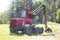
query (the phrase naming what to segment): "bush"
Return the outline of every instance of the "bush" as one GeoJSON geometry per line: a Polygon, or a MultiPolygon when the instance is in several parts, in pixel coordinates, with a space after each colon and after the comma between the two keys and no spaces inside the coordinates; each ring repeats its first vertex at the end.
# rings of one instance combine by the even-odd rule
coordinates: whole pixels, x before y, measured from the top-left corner
{"type": "Polygon", "coordinates": [[[1,12],[0,15],[0,24],[4,24],[9,23],[10,15],[8,11],[3,11],[5,12],[1,12]]]}
{"type": "Polygon", "coordinates": [[[6,18],[2,18],[1,16],[0,20],[0,24],[4,24],[8,23],[8,20],[10,19],[6,18]]]}
{"type": "Polygon", "coordinates": [[[60,9],[58,9],[56,13],[57,13],[56,20],[57,23],[60,23],[60,9]]]}
{"type": "Polygon", "coordinates": [[[3,24],[4,22],[4,21],[1,17],[0,19],[0,24],[3,24]]]}

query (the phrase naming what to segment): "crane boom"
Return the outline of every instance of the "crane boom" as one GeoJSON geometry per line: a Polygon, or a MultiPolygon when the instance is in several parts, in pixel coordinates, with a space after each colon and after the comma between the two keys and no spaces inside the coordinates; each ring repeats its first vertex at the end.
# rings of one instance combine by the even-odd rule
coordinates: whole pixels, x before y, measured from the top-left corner
{"type": "MultiPolygon", "coordinates": [[[[33,11],[32,14],[35,15],[39,14],[39,13],[42,9],[45,10],[45,5],[41,5],[33,11]]],[[[44,10],[44,12],[45,12],[45,11],[44,10]]]]}
{"type": "Polygon", "coordinates": [[[33,11],[32,10],[32,14],[34,17],[34,19],[36,15],[37,16],[42,9],[44,11],[43,15],[44,13],[44,23],[47,28],[47,17],[45,5],[41,5],[33,11]]]}

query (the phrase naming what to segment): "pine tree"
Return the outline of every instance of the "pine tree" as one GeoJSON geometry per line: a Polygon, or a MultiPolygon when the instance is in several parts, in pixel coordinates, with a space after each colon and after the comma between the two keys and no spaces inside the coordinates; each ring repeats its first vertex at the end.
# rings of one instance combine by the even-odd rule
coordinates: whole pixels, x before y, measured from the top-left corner
{"type": "Polygon", "coordinates": [[[18,17],[16,18],[20,17],[21,11],[21,7],[22,3],[20,6],[20,0],[13,0],[11,3],[10,10],[11,18],[13,18],[18,17]]]}

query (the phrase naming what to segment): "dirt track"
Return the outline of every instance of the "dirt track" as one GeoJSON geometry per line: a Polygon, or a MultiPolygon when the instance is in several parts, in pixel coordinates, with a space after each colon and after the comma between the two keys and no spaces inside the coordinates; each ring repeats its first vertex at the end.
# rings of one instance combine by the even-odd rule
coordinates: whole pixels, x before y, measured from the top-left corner
{"type": "MultiPolygon", "coordinates": [[[[46,35],[44,34],[36,36],[33,36],[25,38],[25,40],[60,40],[60,27],[56,27],[56,32],[52,34],[48,34],[46,35]]],[[[22,40],[23,40],[23,39],[22,38],[22,40]]]]}
{"type": "Polygon", "coordinates": [[[30,40],[55,40],[57,39],[53,36],[36,36],[38,37],[33,37],[27,38],[30,40]]]}

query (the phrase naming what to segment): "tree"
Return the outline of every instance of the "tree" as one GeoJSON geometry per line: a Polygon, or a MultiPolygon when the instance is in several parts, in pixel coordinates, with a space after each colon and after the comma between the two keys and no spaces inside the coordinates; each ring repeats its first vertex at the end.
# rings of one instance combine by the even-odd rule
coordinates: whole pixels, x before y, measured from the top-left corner
{"type": "Polygon", "coordinates": [[[60,9],[58,10],[57,11],[56,22],[60,23],[60,9]]]}
{"type": "Polygon", "coordinates": [[[0,13],[0,24],[9,23],[9,21],[10,15],[8,11],[3,11],[5,12],[0,13]]]}
{"type": "MultiPolygon", "coordinates": [[[[58,6],[59,0],[44,0],[43,3],[44,4],[46,5],[48,17],[48,20],[55,22],[56,22],[56,11],[58,8],[58,6]],[[50,19],[49,20],[49,18],[50,18],[50,19]]],[[[60,4],[59,3],[59,5],[60,5],[60,4]]]]}
{"type": "Polygon", "coordinates": [[[21,15],[19,14],[21,14],[21,10],[23,6],[24,1],[22,0],[23,1],[19,0],[13,0],[11,4],[10,9],[11,18],[17,17],[18,19],[21,15]]]}

